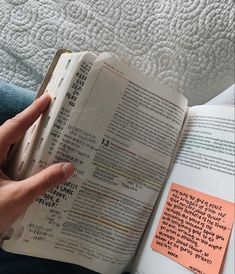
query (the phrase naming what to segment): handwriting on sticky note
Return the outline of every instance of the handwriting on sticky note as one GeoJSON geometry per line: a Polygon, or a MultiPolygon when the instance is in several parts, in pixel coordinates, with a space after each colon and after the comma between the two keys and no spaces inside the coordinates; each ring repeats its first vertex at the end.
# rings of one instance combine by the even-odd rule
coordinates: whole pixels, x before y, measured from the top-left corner
{"type": "Polygon", "coordinates": [[[151,246],[153,250],[157,251],[167,256],[188,268],[196,273],[213,274],[219,273],[225,252],[234,219],[234,204],[230,202],[184,187],[184,186],[173,183],[170,190],[151,246]]]}

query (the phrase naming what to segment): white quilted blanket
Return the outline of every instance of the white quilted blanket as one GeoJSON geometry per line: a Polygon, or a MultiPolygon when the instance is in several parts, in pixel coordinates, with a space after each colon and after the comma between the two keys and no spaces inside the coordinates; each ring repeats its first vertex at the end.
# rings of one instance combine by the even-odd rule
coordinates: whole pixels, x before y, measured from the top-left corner
{"type": "Polygon", "coordinates": [[[204,102],[214,96],[234,82],[234,44],[233,40],[234,8],[234,0],[128,0],[97,0],[0,0],[0,79],[35,90],[40,82],[51,59],[56,50],[61,47],[67,47],[75,51],[90,50],[97,52],[106,51],[114,52],[127,62],[153,78],[157,78],[171,87],[176,91],[183,92],[189,99],[190,105],[204,102]]]}

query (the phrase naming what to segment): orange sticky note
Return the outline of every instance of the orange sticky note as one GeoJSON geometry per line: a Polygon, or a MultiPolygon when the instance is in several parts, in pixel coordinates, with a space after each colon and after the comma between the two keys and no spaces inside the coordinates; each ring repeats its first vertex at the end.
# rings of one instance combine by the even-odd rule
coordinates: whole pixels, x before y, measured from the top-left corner
{"type": "Polygon", "coordinates": [[[156,231],[151,245],[152,249],[161,253],[188,268],[195,273],[208,274],[215,274],[219,273],[234,220],[234,203],[229,202],[177,184],[173,183],[170,190],[156,231]]]}

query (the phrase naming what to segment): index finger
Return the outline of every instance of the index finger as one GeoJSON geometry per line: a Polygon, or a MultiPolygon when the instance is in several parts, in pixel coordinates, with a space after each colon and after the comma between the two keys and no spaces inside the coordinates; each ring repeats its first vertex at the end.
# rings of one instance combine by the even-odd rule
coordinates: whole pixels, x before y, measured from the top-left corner
{"type": "Polygon", "coordinates": [[[27,108],[22,112],[18,114],[14,117],[13,118],[6,121],[0,128],[0,149],[6,149],[11,145],[17,141],[20,137],[22,137],[25,132],[37,119],[46,109],[48,107],[50,100],[50,95],[46,94],[40,97],[36,100],[27,108]]]}

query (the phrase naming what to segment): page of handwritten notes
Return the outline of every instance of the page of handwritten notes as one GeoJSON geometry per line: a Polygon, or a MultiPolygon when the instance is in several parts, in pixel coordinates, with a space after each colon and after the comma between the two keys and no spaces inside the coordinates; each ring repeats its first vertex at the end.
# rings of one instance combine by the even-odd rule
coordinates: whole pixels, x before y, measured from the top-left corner
{"type": "Polygon", "coordinates": [[[217,274],[220,270],[234,219],[234,204],[230,202],[185,187],[175,183],[173,183],[169,192],[167,200],[151,245],[152,249],[159,252],[181,264],[196,273],[207,274],[217,274]]]}

